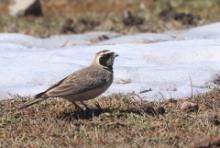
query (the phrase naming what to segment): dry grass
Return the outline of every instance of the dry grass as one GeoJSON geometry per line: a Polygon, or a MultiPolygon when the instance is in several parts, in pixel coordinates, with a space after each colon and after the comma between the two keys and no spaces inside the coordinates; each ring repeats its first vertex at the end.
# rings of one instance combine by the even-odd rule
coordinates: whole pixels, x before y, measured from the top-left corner
{"type": "Polygon", "coordinates": [[[0,32],[17,32],[36,36],[45,37],[56,34],[60,34],[60,30],[62,30],[62,26],[68,19],[72,19],[74,23],[69,26],[69,33],[79,33],[89,31],[113,31],[122,33],[147,32],[160,32],[175,29],[182,29],[212,22],[219,21],[220,5],[219,0],[207,0],[201,1],[197,0],[193,1],[179,0],[171,0],[167,1],[161,0],[149,0],[145,1],[141,0],[137,0],[133,1],[129,0],[105,0],[107,1],[99,0],[62,0],[58,1],[50,0],[42,0],[42,2],[44,17],[22,17],[16,18],[8,16],[7,0],[2,0],[0,3],[0,32]],[[128,18],[128,22],[135,22],[135,19],[142,19],[144,23],[136,24],[129,24],[124,23],[126,18],[124,14],[125,11],[131,11],[133,15],[132,19],[128,18]]]}
{"type": "Polygon", "coordinates": [[[0,101],[0,147],[87,147],[190,147],[196,138],[206,136],[216,136],[220,134],[220,127],[218,122],[210,122],[209,120],[212,115],[219,115],[220,107],[220,91],[215,90],[204,95],[188,99],[188,101],[196,102],[199,106],[199,110],[195,112],[186,112],[179,109],[179,106],[184,100],[177,101],[173,100],[158,102],[150,102],[142,101],[137,96],[132,94],[128,95],[113,95],[109,97],[105,97],[99,98],[99,104],[101,108],[95,105],[97,100],[89,102],[91,110],[83,111],[76,111],[73,106],[67,102],[61,99],[52,99],[40,104],[21,111],[10,111],[7,109],[13,109],[23,103],[26,99],[17,98],[13,100],[0,101]],[[165,109],[165,113],[163,112],[163,108],[165,109]]]}

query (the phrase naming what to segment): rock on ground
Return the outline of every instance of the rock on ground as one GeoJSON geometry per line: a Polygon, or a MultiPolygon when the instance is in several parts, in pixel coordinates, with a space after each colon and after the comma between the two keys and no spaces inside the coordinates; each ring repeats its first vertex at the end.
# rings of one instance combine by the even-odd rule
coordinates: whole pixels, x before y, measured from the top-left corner
{"type": "Polygon", "coordinates": [[[30,15],[37,16],[41,16],[43,15],[40,1],[38,0],[12,0],[10,5],[9,7],[9,11],[10,15],[15,16],[25,16],[30,15]]]}
{"type": "Polygon", "coordinates": [[[190,112],[195,111],[197,111],[199,108],[198,104],[186,101],[185,101],[180,105],[180,109],[184,111],[190,112]]]}

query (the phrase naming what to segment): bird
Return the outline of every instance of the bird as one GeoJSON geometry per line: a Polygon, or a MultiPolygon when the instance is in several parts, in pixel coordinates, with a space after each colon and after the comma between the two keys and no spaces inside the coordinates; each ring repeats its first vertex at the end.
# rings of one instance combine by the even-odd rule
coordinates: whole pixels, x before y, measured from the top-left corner
{"type": "Polygon", "coordinates": [[[90,65],[84,68],[74,72],[56,83],[44,91],[40,93],[35,95],[32,100],[25,103],[17,109],[23,109],[29,107],[33,105],[41,102],[48,99],[49,98],[57,98],[57,97],[65,99],[69,101],[74,104],[76,108],[81,109],[83,109],[75,102],[80,102],[86,109],[90,109],[84,101],[92,99],[97,97],[103,93],[109,88],[113,81],[113,65],[116,57],[120,55],[112,51],[108,50],[103,50],[96,53],[95,57],[92,61],[90,65]]]}

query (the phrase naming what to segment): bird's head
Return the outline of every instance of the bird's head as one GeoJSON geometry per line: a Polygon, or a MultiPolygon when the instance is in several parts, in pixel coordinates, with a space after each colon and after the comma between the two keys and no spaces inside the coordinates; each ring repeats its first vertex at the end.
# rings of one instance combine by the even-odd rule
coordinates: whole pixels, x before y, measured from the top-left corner
{"type": "Polygon", "coordinates": [[[98,65],[111,69],[113,68],[114,61],[117,56],[120,56],[114,52],[113,52],[109,50],[103,50],[101,51],[96,53],[95,59],[93,60],[92,64],[98,65]]]}

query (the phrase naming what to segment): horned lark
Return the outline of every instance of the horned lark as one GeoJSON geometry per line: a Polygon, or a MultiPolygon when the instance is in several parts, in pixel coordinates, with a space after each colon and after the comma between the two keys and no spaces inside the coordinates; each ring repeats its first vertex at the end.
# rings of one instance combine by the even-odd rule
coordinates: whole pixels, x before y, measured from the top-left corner
{"type": "Polygon", "coordinates": [[[113,69],[114,59],[119,55],[109,50],[104,50],[97,53],[96,54],[94,59],[91,64],[87,67],[83,69],[76,71],[50,87],[45,91],[36,95],[35,95],[33,100],[22,105],[19,109],[22,109],[45,100],[52,97],[58,97],[63,98],[73,103],[76,107],[80,107],[76,102],[78,101],[82,103],[87,109],[88,107],[83,101],[87,100],[92,99],[100,95],[107,90],[112,83],[113,79],[113,69]]]}

